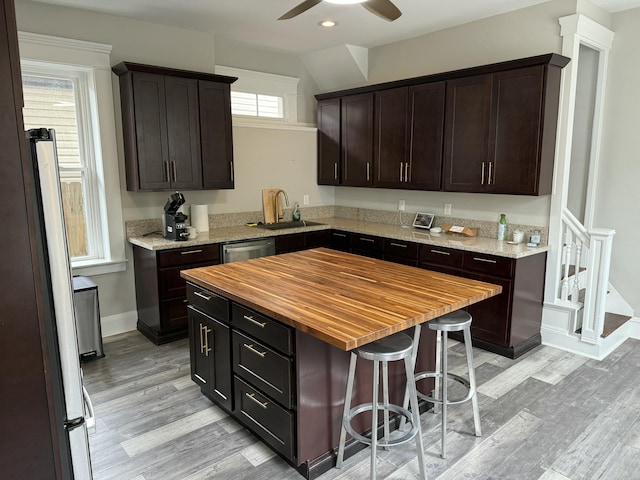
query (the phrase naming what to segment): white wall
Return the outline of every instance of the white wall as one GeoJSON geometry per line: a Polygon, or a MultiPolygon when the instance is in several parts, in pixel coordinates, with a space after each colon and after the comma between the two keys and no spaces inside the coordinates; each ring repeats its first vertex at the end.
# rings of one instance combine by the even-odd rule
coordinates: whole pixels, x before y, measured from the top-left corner
{"type": "Polygon", "coordinates": [[[637,210],[640,203],[640,144],[638,140],[640,133],[640,85],[638,81],[640,74],[640,8],[613,14],[612,27],[615,35],[610,56],[603,133],[601,163],[598,186],[598,199],[595,217],[595,226],[615,229],[611,275],[611,283],[633,307],[637,316],[640,311],[640,290],[638,286],[640,275],[640,256],[637,251],[640,238],[640,215],[637,210]]]}

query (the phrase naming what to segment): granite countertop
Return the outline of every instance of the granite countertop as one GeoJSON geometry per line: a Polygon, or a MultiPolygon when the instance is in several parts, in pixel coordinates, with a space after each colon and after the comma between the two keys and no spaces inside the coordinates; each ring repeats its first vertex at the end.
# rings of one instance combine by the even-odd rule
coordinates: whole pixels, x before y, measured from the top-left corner
{"type": "Polygon", "coordinates": [[[177,248],[191,247],[201,245],[246,240],[329,229],[337,229],[345,231],[419,243],[512,258],[520,258],[544,252],[550,249],[547,244],[536,247],[527,247],[525,243],[513,245],[493,238],[481,237],[468,237],[457,234],[440,233],[436,234],[410,227],[405,229],[401,226],[332,217],[326,218],[315,218],[311,219],[322,224],[298,228],[292,228],[280,230],[269,230],[254,226],[242,226],[214,228],[207,232],[200,233],[194,238],[184,241],[178,241],[166,240],[158,233],[145,236],[134,236],[127,238],[130,243],[149,250],[163,250],[177,248]]]}

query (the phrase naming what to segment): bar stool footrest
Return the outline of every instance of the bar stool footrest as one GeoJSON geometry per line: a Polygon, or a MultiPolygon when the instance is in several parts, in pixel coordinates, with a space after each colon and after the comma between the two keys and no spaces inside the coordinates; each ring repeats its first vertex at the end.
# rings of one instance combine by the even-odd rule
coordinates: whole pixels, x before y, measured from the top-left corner
{"type": "MultiPolygon", "coordinates": [[[[470,382],[465,378],[455,374],[449,373],[446,377],[462,385],[467,389],[467,393],[462,397],[451,399],[452,398],[447,399],[447,405],[461,404],[471,399],[475,393],[475,390],[471,388],[470,382]]],[[[426,378],[438,378],[442,379],[443,377],[442,373],[438,372],[421,372],[415,375],[416,382],[426,378]]],[[[434,398],[430,395],[425,394],[417,390],[417,395],[419,398],[435,404],[443,404],[442,400],[434,398]]]]}
{"type": "MultiPolygon", "coordinates": [[[[418,426],[414,424],[411,412],[398,405],[392,404],[378,404],[378,410],[388,410],[403,416],[407,420],[411,422],[412,428],[408,431],[398,438],[384,440],[384,437],[378,438],[377,443],[377,447],[384,448],[400,445],[408,442],[414,438],[418,432],[418,426]]],[[[358,441],[367,445],[371,445],[371,438],[356,432],[351,425],[351,420],[360,414],[368,411],[372,411],[373,407],[373,403],[362,403],[349,410],[349,417],[344,425],[347,432],[358,441]]]]}

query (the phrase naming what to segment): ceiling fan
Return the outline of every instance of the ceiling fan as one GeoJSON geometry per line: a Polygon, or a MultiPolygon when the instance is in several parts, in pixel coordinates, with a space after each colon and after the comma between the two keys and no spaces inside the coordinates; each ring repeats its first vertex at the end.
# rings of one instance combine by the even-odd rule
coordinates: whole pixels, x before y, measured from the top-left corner
{"type": "Polygon", "coordinates": [[[399,18],[402,14],[398,8],[389,0],[306,0],[301,3],[277,19],[282,20],[290,19],[299,15],[309,9],[324,1],[337,4],[350,4],[359,3],[367,10],[383,19],[391,22],[399,18]]]}

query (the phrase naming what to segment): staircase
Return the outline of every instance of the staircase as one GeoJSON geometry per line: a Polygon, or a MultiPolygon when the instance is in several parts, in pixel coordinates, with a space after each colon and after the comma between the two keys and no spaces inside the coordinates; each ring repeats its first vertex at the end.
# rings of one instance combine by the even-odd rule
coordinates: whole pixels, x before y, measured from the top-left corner
{"type": "Polygon", "coordinates": [[[562,247],[555,281],[557,286],[555,298],[545,302],[542,331],[543,343],[553,345],[594,358],[601,359],[605,357],[631,335],[633,311],[608,281],[614,230],[597,228],[589,229],[582,225],[566,207],[562,213],[562,247]]]}

